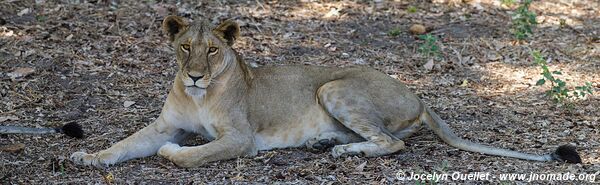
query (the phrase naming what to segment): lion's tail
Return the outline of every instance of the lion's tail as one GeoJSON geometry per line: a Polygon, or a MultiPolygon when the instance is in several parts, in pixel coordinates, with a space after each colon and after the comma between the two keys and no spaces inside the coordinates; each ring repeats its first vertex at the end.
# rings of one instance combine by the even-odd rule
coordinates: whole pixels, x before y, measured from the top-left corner
{"type": "Polygon", "coordinates": [[[555,160],[560,161],[564,161],[570,163],[581,163],[581,159],[574,146],[568,145],[564,145],[557,148],[555,152],[551,154],[539,155],[530,154],[504,149],[496,148],[472,142],[461,138],[457,136],[444,120],[443,120],[434,112],[430,108],[426,108],[421,117],[421,121],[425,122],[441,139],[450,145],[463,150],[474,152],[478,152],[491,155],[503,156],[536,161],[551,161],[555,160]]]}
{"type": "Polygon", "coordinates": [[[80,125],[76,123],[69,123],[62,126],[63,127],[49,128],[33,128],[29,127],[11,126],[0,126],[0,134],[43,134],[62,133],[68,136],[78,138],[83,138],[84,133],[80,125]]]}

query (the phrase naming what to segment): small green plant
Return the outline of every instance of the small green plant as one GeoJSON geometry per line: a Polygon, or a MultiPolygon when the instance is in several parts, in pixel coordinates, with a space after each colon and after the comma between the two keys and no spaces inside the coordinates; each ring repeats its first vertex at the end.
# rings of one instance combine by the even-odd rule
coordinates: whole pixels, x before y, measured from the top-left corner
{"type": "Polygon", "coordinates": [[[566,20],[561,18],[560,20],[559,18],[559,24],[560,28],[564,28],[568,26],[567,22],[566,21],[566,20]]]}
{"type": "Polygon", "coordinates": [[[466,13],[463,15],[465,19],[469,19],[473,16],[469,13],[466,13]]]}
{"type": "Polygon", "coordinates": [[[408,13],[416,13],[418,10],[418,8],[414,6],[408,6],[406,10],[408,13]]]}
{"type": "Polygon", "coordinates": [[[516,10],[516,11],[512,16],[512,32],[518,41],[519,40],[524,40],[529,37],[533,35],[532,27],[536,25],[537,23],[536,18],[536,14],[533,12],[529,11],[529,7],[532,1],[533,0],[523,0],[521,4],[516,10]]]}
{"type": "Polygon", "coordinates": [[[423,43],[419,46],[418,51],[419,52],[425,56],[428,57],[439,57],[439,47],[437,44],[437,38],[434,36],[430,34],[426,34],[424,35],[420,35],[419,38],[420,39],[424,41],[424,43],[423,43]]]}
{"type": "Polygon", "coordinates": [[[572,98],[582,98],[588,95],[592,95],[593,91],[590,82],[586,82],[585,85],[575,87],[575,90],[568,90],[566,82],[554,76],[555,75],[560,75],[563,73],[560,71],[550,71],[547,65],[546,59],[542,55],[539,51],[532,51],[531,54],[533,58],[534,62],[542,68],[542,78],[537,81],[536,85],[539,86],[543,85],[547,82],[550,82],[551,86],[551,89],[546,91],[546,95],[552,98],[557,102],[562,102],[567,99],[572,98]]]}
{"type": "Polygon", "coordinates": [[[393,37],[396,37],[400,35],[401,34],[401,30],[398,28],[394,28],[392,29],[388,32],[388,36],[389,35],[393,37]]]}
{"type": "Polygon", "coordinates": [[[516,0],[501,0],[501,4],[505,5],[509,7],[515,4],[516,2],[516,0]]]}
{"type": "Polygon", "coordinates": [[[575,91],[573,92],[574,96],[579,98],[580,97],[582,98],[586,96],[587,95],[591,95],[593,94],[593,90],[591,86],[593,84],[590,82],[586,82],[585,85],[575,87],[575,91]]]}
{"type": "Polygon", "coordinates": [[[63,163],[61,162],[59,165],[60,170],[61,174],[60,172],[61,176],[63,176],[67,173],[65,173],[65,168],[63,163]]]}
{"type": "Polygon", "coordinates": [[[443,160],[441,164],[435,168],[438,171],[442,173],[444,173],[448,171],[449,165],[447,160],[443,160]]]}
{"type": "Polygon", "coordinates": [[[37,15],[36,18],[37,21],[40,22],[45,22],[47,19],[47,17],[42,15],[37,15]]]}

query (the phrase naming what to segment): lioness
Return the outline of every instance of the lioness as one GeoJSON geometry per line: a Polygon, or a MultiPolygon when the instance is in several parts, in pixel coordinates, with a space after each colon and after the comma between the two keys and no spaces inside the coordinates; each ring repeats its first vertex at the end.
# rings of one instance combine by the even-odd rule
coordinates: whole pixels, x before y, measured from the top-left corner
{"type": "Polygon", "coordinates": [[[445,142],[463,150],[530,160],[545,161],[557,160],[577,163],[581,161],[573,147],[560,146],[554,154],[536,155],[523,153],[476,144],[457,137],[445,122],[429,108],[403,84],[385,74],[367,67],[342,68],[309,66],[268,66],[250,69],[231,47],[239,37],[240,27],[233,21],[226,21],[215,27],[204,21],[195,21],[189,25],[182,17],[168,16],[163,20],[162,27],[169,37],[175,50],[179,68],[175,81],[160,115],[155,122],[109,148],[93,154],[78,152],[72,154],[70,159],[77,164],[100,166],[107,166],[131,159],[158,154],[183,167],[195,167],[214,161],[257,155],[258,150],[306,146],[312,149],[323,149],[332,147],[331,153],[335,157],[354,155],[363,155],[369,157],[381,156],[396,152],[406,147],[402,139],[416,132],[423,121],[445,142]],[[195,133],[213,141],[200,146],[183,146],[178,145],[188,136],[195,133]]]}

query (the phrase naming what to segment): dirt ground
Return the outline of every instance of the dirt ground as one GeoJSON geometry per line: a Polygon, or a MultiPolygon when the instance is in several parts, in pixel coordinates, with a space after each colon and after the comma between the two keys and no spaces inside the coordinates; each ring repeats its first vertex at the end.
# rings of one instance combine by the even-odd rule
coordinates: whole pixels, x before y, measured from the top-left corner
{"type": "MultiPolygon", "coordinates": [[[[211,2],[179,1],[136,1],[94,2],[66,1],[62,3],[41,0],[31,1],[0,1],[0,124],[36,127],[55,127],[72,121],[81,124],[87,133],[85,139],[74,139],[59,135],[0,135],[0,147],[21,143],[26,145],[20,152],[0,151],[0,184],[112,183],[119,184],[142,182],[152,184],[190,183],[194,184],[219,183],[354,184],[418,183],[414,181],[400,181],[396,179],[397,172],[429,174],[485,172],[496,176],[505,173],[597,174],[600,170],[599,115],[600,99],[596,96],[570,101],[569,105],[555,103],[543,94],[550,86],[535,86],[542,70],[533,63],[529,53],[530,49],[540,50],[548,58],[550,68],[564,72],[560,76],[571,87],[591,81],[596,92],[600,89],[600,3],[595,0],[555,0],[535,1],[531,7],[540,23],[534,30],[534,37],[523,43],[515,43],[509,29],[511,20],[510,13],[517,7],[503,5],[498,1],[383,1],[217,1],[211,2]],[[207,19],[216,23],[232,17],[241,24],[243,37],[234,47],[248,63],[254,65],[304,64],[334,66],[368,65],[393,76],[406,84],[447,121],[459,136],[484,144],[538,154],[550,152],[560,145],[569,143],[577,146],[584,164],[567,164],[559,162],[535,162],[486,155],[458,150],[444,143],[426,127],[407,140],[407,149],[393,155],[374,158],[332,158],[329,152],[312,152],[303,148],[262,151],[255,157],[216,162],[198,168],[188,169],[178,168],[167,160],[156,156],[128,161],[105,169],[76,166],[67,160],[70,154],[77,151],[95,152],[105,148],[142,128],[158,116],[176,71],[174,53],[159,26],[164,16],[174,14],[193,19],[207,19]],[[438,37],[441,57],[425,65],[430,59],[419,54],[416,49],[424,42],[407,31],[412,24],[421,24],[427,27],[427,32],[438,37]]],[[[588,181],[534,181],[533,184],[586,184],[592,182],[588,181]]],[[[527,182],[503,181],[493,177],[492,184],[522,184],[527,182]]],[[[451,184],[465,182],[460,180],[449,180],[438,183],[451,184]]],[[[205,142],[199,138],[187,143],[193,145],[205,142]]],[[[486,184],[490,181],[466,181],[470,184],[486,184]]]]}

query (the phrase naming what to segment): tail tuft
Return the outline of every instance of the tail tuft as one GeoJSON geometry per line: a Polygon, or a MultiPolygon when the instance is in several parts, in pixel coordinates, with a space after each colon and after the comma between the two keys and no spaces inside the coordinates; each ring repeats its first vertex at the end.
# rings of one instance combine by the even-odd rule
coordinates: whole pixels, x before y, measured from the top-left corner
{"type": "Polygon", "coordinates": [[[84,132],[79,124],[71,122],[71,123],[66,124],[60,128],[60,132],[63,133],[68,136],[78,138],[83,138],[84,132]]]}
{"type": "Polygon", "coordinates": [[[575,146],[570,145],[566,144],[568,145],[563,145],[557,148],[555,152],[552,154],[553,158],[557,160],[562,161],[569,163],[582,163],[581,158],[577,151],[576,150],[575,146]]]}

